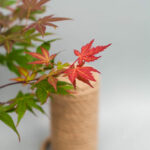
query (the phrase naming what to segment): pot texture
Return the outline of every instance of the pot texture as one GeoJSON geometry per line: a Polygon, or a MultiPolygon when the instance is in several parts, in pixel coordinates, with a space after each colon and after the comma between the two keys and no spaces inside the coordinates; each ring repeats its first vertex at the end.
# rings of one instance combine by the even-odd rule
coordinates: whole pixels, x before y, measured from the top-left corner
{"type": "Polygon", "coordinates": [[[98,74],[94,74],[95,78],[98,82],[92,82],[93,87],[95,88],[92,88],[87,85],[86,84],[79,81],[77,82],[78,88],[77,87],[76,92],[77,93],[72,96],[52,95],[52,100],[50,105],[51,109],[51,144],[52,150],[97,150],[98,120],[98,113],[99,91],[99,76],[98,74]]]}

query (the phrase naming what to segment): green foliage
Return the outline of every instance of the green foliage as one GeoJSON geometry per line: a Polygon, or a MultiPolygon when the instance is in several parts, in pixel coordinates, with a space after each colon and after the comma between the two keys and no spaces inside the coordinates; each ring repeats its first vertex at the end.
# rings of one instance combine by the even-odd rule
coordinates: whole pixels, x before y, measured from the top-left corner
{"type": "Polygon", "coordinates": [[[58,87],[58,91],[54,92],[56,94],[64,95],[68,95],[71,93],[67,92],[74,89],[74,88],[72,84],[62,81],[58,81],[57,85],[58,87]]]}
{"type": "Polygon", "coordinates": [[[42,104],[44,104],[46,101],[49,94],[50,93],[58,94],[63,95],[68,95],[70,94],[69,91],[74,89],[72,85],[72,84],[62,81],[58,81],[57,84],[57,92],[52,85],[50,85],[48,81],[46,80],[48,79],[45,79],[38,83],[33,85],[32,87],[33,89],[36,88],[36,95],[42,104]]]}
{"type": "Polygon", "coordinates": [[[20,91],[17,95],[16,98],[15,98],[11,100],[7,103],[5,104],[1,104],[0,107],[0,120],[8,126],[13,130],[15,131],[19,138],[20,140],[20,136],[13,121],[11,117],[8,113],[16,112],[18,116],[17,125],[18,125],[25,114],[25,113],[27,110],[33,113],[34,114],[36,113],[32,110],[35,109],[41,112],[41,113],[45,113],[41,106],[38,104],[39,102],[35,97],[33,94],[28,93],[24,94],[20,91]]]}
{"type": "MultiPolygon", "coordinates": [[[[25,54],[25,51],[29,51],[27,49],[19,48],[13,48],[11,52],[10,53],[6,55],[0,54],[0,64],[3,65],[7,66],[9,70],[13,72],[17,75],[20,76],[20,75],[17,68],[15,67],[18,66],[19,66],[26,69],[32,69],[32,65],[29,65],[28,63],[33,61],[36,60],[36,59],[29,55],[25,54]]],[[[38,52],[42,52],[41,51],[40,47],[44,47],[48,49],[49,51],[50,47],[52,41],[53,42],[57,40],[58,39],[54,39],[54,40],[47,41],[42,43],[37,49],[38,52]]],[[[42,66],[35,66],[35,70],[39,69],[42,66]]]]}
{"type": "Polygon", "coordinates": [[[0,0],[0,7],[6,7],[12,5],[16,3],[16,0],[0,0]]]}
{"type": "Polygon", "coordinates": [[[59,61],[57,64],[57,69],[59,70],[64,69],[64,68],[69,66],[69,63],[64,63],[63,65],[63,63],[59,61]]]}
{"type": "Polygon", "coordinates": [[[10,115],[8,113],[7,115],[7,111],[6,113],[3,109],[4,108],[0,106],[0,120],[14,131],[17,135],[20,141],[20,136],[18,132],[12,119],[10,115]]]}
{"type": "Polygon", "coordinates": [[[12,63],[10,64],[16,65],[22,67],[26,69],[30,69],[31,67],[32,66],[28,64],[28,58],[26,57],[24,51],[26,50],[20,49],[13,49],[13,51],[7,55],[6,59],[8,59],[5,61],[12,63]]]}
{"type": "Polygon", "coordinates": [[[42,104],[44,104],[46,101],[48,96],[48,92],[46,91],[47,90],[41,87],[38,87],[36,91],[36,95],[39,100],[41,103],[42,104]]]}
{"type": "Polygon", "coordinates": [[[43,53],[41,51],[41,47],[42,47],[49,51],[51,47],[51,43],[56,41],[60,39],[53,39],[51,40],[43,42],[40,46],[39,45],[36,51],[38,53],[43,53]]]}
{"type": "Polygon", "coordinates": [[[44,112],[44,110],[40,107],[41,106],[37,104],[38,102],[37,98],[36,100],[34,96],[34,95],[29,93],[25,94],[24,94],[21,92],[19,92],[15,99],[13,100],[14,102],[12,103],[16,104],[14,106],[16,110],[17,115],[18,113],[18,118],[17,125],[19,124],[24,115],[27,110],[32,111],[30,112],[34,112],[33,109],[34,108],[42,112],[43,114],[44,112]]]}
{"type": "MultiPolygon", "coordinates": [[[[0,7],[7,9],[10,12],[6,15],[2,8],[2,10],[0,13],[0,48],[3,48],[7,51],[4,53],[0,51],[0,65],[7,67],[9,70],[17,75],[17,77],[11,80],[15,80],[14,84],[21,83],[30,87],[34,91],[25,94],[20,91],[15,98],[11,99],[4,103],[0,103],[0,120],[8,126],[15,131],[20,140],[19,134],[16,128],[28,110],[35,115],[35,109],[41,112],[41,113],[45,113],[41,106],[43,104],[46,102],[51,93],[66,95],[66,94],[70,94],[70,90],[74,87],[68,83],[60,81],[57,82],[56,78],[65,70],[62,70],[70,65],[68,64],[62,64],[60,61],[57,66],[54,60],[57,54],[51,55],[47,53],[51,48],[51,43],[56,41],[60,39],[54,39],[45,41],[42,36],[54,35],[50,32],[46,31],[47,26],[56,28],[58,26],[53,23],[59,21],[70,20],[69,18],[55,17],[51,15],[41,18],[37,17],[46,11],[46,7],[44,6],[49,0],[26,0],[22,1],[12,0],[0,0],[0,7]],[[46,50],[42,55],[38,55],[38,61],[37,59],[37,55],[33,52],[36,56],[35,58],[28,54],[29,52],[32,53],[30,50],[32,47],[37,53],[41,53],[41,46],[46,50]],[[36,84],[35,83],[40,77],[41,74],[47,74],[48,70],[50,74],[49,79],[49,83],[47,77],[43,80],[36,84]],[[16,113],[18,118],[17,119],[16,127],[11,116],[11,113],[16,113]],[[35,62],[39,61],[42,63],[37,65],[31,62],[35,62]],[[40,61],[41,56],[46,58],[40,61]],[[55,88],[54,88],[57,83],[57,92],[55,88]],[[43,64],[44,60],[47,63],[43,64]],[[50,85],[50,81],[52,82],[50,85]]],[[[0,88],[4,88],[1,85],[0,88]]]]}
{"type": "Polygon", "coordinates": [[[44,80],[36,84],[33,84],[32,89],[36,88],[36,92],[35,92],[38,99],[41,103],[42,104],[44,104],[46,101],[48,97],[48,95],[50,91],[54,91],[54,88],[49,84],[47,80],[44,80]]]}
{"type": "Polygon", "coordinates": [[[8,53],[10,54],[4,55],[0,54],[0,64],[3,65],[7,66],[9,70],[13,72],[19,76],[20,76],[20,75],[17,68],[15,67],[18,66],[22,67],[26,69],[31,69],[31,65],[28,64],[29,60],[28,56],[27,58],[24,52],[26,50],[21,49],[17,49],[13,48],[12,52],[8,53]]]}
{"type": "Polygon", "coordinates": [[[6,60],[4,55],[0,54],[0,64],[3,65],[4,65],[5,61],[6,60]]]}
{"type": "Polygon", "coordinates": [[[19,33],[23,30],[24,26],[22,25],[17,25],[10,27],[7,31],[2,34],[7,35],[13,34],[16,33],[14,34],[19,33]]]}

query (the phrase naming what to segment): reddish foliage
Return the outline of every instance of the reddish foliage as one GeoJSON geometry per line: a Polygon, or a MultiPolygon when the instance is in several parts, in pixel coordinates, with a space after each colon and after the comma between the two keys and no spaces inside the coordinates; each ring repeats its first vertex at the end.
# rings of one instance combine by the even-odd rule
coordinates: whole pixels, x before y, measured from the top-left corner
{"type": "Polygon", "coordinates": [[[43,5],[49,1],[50,0],[21,0],[23,1],[23,5],[24,9],[27,9],[31,11],[40,10],[41,10],[43,5]]]}
{"type": "Polygon", "coordinates": [[[75,55],[78,56],[78,59],[64,72],[68,77],[71,82],[74,86],[75,88],[76,86],[76,79],[80,80],[85,83],[91,86],[92,87],[93,87],[90,82],[91,81],[95,81],[95,80],[91,72],[94,72],[101,73],[95,69],[91,67],[85,66],[87,67],[82,66],[86,63],[84,62],[89,62],[94,61],[101,57],[102,56],[95,57],[97,56],[93,56],[103,51],[112,44],[109,44],[105,46],[100,46],[92,47],[92,45],[94,41],[93,39],[91,42],[85,45],[81,48],[81,52],[77,51],[79,50],[74,50],[75,55]],[[75,67],[75,63],[78,62],[78,63],[75,67]]]}
{"type": "Polygon", "coordinates": [[[78,60],[79,65],[83,65],[85,62],[89,62],[94,61],[101,57],[102,56],[95,57],[97,56],[93,56],[103,51],[112,44],[109,44],[105,46],[100,46],[92,47],[92,45],[94,41],[93,39],[91,42],[85,45],[81,48],[81,52],[77,51],[79,50],[74,50],[75,55],[79,57],[78,60]]]}
{"type": "Polygon", "coordinates": [[[56,54],[54,54],[50,56],[48,51],[46,49],[42,48],[41,47],[42,53],[44,55],[38,54],[40,53],[30,52],[25,52],[30,55],[31,55],[31,56],[36,58],[40,60],[38,60],[30,63],[28,64],[44,64],[48,66],[48,65],[52,63],[50,61],[54,59],[56,56],[56,54]]]}
{"type": "Polygon", "coordinates": [[[52,23],[53,22],[59,21],[70,20],[70,18],[59,17],[55,17],[52,15],[49,16],[47,16],[43,18],[41,18],[37,21],[34,23],[33,23],[27,27],[26,26],[25,31],[30,30],[28,29],[34,28],[40,33],[41,33],[42,36],[44,36],[46,30],[46,26],[50,26],[55,28],[58,26],[52,23]]]}
{"type": "Polygon", "coordinates": [[[94,81],[96,81],[93,76],[91,72],[94,72],[101,73],[95,69],[91,67],[76,66],[75,68],[75,65],[73,65],[67,69],[64,73],[66,73],[68,75],[69,79],[74,86],[75,88],[76,86],[76,79],[78,79],[91,86],[92,87],[94,87],[90,84],[89,80],[94,81]]]}

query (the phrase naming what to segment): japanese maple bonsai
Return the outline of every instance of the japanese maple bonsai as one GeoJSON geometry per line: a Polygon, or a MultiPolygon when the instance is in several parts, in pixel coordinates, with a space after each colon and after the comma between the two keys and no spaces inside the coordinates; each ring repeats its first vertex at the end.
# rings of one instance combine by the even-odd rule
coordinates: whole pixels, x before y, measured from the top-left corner
{"type": "Polygon", "coordinates": [[[54,15],[44,16],[46,17],[39,18],[38,15],[45,12],[46,8],[43,4],[46,4],[49,0],[6,0],[0,0],[0,6],[10,12],[5,16],[4,13],[0,13],[0,44],[1,48],[6,50],[5,54],[0,53],[0,64],[8,68],[11,72],[15,73],[17,77],[10,80],[16,81],[4,85],[0,85],[0,89],[11,85],[22,84],[30,87],[32,92],[24,93],[20,90],[15,97],[10,100],[6,102],[0,102],[0,120],[16,132],[20,141],[20,136],[16,128],[27,111],[34,113],[34,108],[44,113],[44,111],[41,106],[46,103],[48,98],[53,94],[64,95],[72,95],[78,85],[76,85],[76,80],[79,80],[87,84],[93,88],[93,87],[90,81],[96,81],[92,73],[93,72],[101,73],[99,71],[90,66],[84,64],[97,60],[102,56],[95,56],[104,50],[112,44],[101,46],[92,47],[94,40],[83,46],[80,51],[74,49],[74,54],[78,57],[72,64],[68,63],[56,62],[55,58],[56,58],[59,53],[52,54],[52,51],[49,52],[51,43],[58,39],[54,39],[45,41],[41,37],[52,35],[52,33],[46,31],[46,27],[50,26],[55,28],[58,26],[53,23],[59,21],[70,20],[70,18],[55,17],[54,15]],[[16,113],[18,117],[17,123],[15,124],[11,116],[12,113],[16,113]],[[58,78],[62,76],[68,78],[70,82],[62,81],[58,78]],[[36,42],[36,45],[34,41],[38,41],[38,45],[36,42]]]}

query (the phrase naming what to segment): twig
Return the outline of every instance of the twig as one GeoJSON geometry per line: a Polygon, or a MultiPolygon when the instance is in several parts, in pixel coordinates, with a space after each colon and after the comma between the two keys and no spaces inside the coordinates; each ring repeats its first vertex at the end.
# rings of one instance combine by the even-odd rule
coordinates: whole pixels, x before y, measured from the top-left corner
{"type": "MultiPolygon", "coordinates": [[[[38,80],[40,78],[37,78],[32,80],[26,81],[19,81],[6,84],[0,86],[0,89],[13,85],[20,84],[26,83],[24,84],[29,84],[34,81],[38,80]]],[[[44,68],[42,69],[44,70],[48,70],[52,68],[46,67],[44,68]]],[[[35,73],[41,72],[42,70],[37,70],[35,73]]]]}
{"type": "Polygon", "coordinates": [[[0,106],[3,105],[7,104],[11,104],[15,101],[11,100],[10,101],[2,102],[0,102],[0,106]]]}
{"type": "Polygon", "coordinates": [[[36,78],[36,79],[28,81],[19,81],[6,84],[0,86],[0,89],[13,85],[20,84],[24,84],[22,83],[26,84],[30,84],[34,81],[38,80],[40,78],[36,78]]]}

